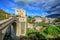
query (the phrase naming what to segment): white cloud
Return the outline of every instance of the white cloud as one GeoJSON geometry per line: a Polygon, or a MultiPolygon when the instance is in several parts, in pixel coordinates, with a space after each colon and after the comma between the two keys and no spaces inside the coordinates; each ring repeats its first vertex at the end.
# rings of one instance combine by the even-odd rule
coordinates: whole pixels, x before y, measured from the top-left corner
{"type": "MultiPolygon", "coordinates": [[[[33,10],[38,10],[38,8],[42,8],[41,7],[45,9],[46,11],[50,11],[51,10],[51,12],[55,13],[58,13],[53,10],[57,10],[55,9],[60,8],[60,6],[58,6],[54,8],[51,7],[58,5],[60,2],[60,0],[13,0],[16,2],[20,2],[23,1],[21,5],[20,3],[20,6],[27,6],[28,9],[32,10],[35,9],[33,10]],[[37,7],[35,7],[29,6],[29,4],[31,4],[35,6],[37,7]],[[24,5],[22,5],[22,4],[23,4],[24,5]],[[51,9],[51,8],[52,8],[53,9],[51,9]],[[53,11],[54,11],[55,12],[53,12],[53,11]]],[[[17,3],[17,4],[18,4],[19,3],[17,3]]]]}
{"type": "Polygon", "coordinates": [[[10,9],[15,10],[17,8],[12,8],[10,9]]]}
{"type": "Polygon", "coordinates": [[[24,1],[27,2],[31,2],[36,0],[14,0],[14,2],[24,1]]]}
{"type": "Polygon", "coordinates": [[[58,8],[60,8],[60,6],[55,7],[58,8]]]}

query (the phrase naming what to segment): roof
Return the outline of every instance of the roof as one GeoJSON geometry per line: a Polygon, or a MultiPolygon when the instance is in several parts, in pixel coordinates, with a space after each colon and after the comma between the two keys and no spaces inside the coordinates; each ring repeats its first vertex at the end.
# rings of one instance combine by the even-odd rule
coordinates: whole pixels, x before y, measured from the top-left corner
{"type": "Polygon", "coordinates": [[[37,20],[34,22],[42,22],[42,20],[37,20]]]}

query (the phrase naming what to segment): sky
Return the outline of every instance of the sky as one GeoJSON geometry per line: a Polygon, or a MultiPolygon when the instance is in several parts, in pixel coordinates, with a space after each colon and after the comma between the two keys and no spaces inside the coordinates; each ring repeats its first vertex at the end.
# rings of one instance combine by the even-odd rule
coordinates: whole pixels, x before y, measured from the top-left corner
{"type": "Polygon", "coordinates": [[[27,15],[28,15],[32,16],[30,15],[38,16],[46,16],[52,14],[60,14],[60,0],[0,0],[0,9],[2,9],[7,12],[11,14],[14,14],[15,12],[16,7],[17,8],[21,8],[25,10],[27,15]]]}

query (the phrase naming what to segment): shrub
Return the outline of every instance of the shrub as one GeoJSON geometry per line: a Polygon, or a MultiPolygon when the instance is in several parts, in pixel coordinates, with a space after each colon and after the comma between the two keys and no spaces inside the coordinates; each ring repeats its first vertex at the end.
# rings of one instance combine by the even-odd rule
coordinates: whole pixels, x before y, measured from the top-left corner
{"type": "Polygon", "coordinates": [[[58,36],[59,33],[60,35],[60,29],[58,27],[54,26],[49,26],[42,31],[42,35],[46,36],[49,35],[56,37],[58,36]]]}

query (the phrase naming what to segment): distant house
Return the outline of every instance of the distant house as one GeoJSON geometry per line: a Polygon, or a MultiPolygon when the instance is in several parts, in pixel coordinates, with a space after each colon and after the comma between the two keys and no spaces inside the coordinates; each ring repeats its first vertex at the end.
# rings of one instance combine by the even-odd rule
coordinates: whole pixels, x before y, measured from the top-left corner
{"type": "Polygon", "coordinates": [[[29,23],[27,24],[27,28],[33,29],[33,24],[29,23]]]}
{"type": "Polygon", "coordinates": [[[39,23],[42,22],[42,17],[40,16],[35,16],[35,23],[39,23]]]}
{"type": "Polygon", "coordinates": [[[35,23],[39,23],[43,21],[41,19],[39,20],[35,20],[35,23]]]}
{"type": "Polygon", "coordinates": [[[35,23],[41,23],[42,22],[49,23],[50,20],[50,22],[54,21],[55,18],[50,18],[43,16],[35,16],[35,23]]]}

